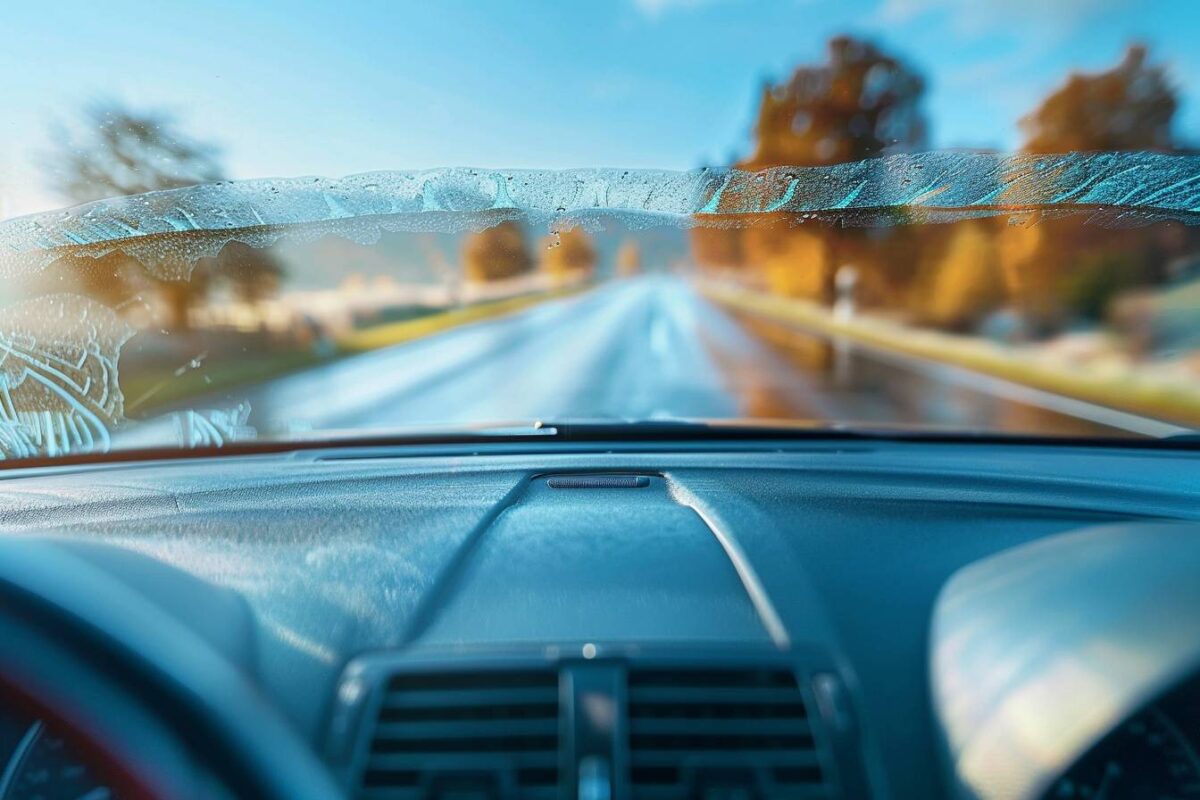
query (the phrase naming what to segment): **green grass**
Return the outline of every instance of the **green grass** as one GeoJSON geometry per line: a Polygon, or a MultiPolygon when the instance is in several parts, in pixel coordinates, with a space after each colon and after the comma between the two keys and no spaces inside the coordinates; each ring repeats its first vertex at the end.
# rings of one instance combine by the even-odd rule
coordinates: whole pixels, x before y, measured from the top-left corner
{"type": "Polygon", "coordinates": [[[337,357],[323,357],[310,350],[299,350],[268,353],[242,353],[235,357],[217,358],[200,367],[177,376],[170,370],[145,370],[122,378],[120,383],[125,399],[127,415],[138,417],[196,396],[252,384],[325,363],[337,357]]]}
{"type": "Polygon", "coordinates": [[[346,356],[404,343],[464,325],[512,314],[549,300],[566,297],[582,291],[581,286],[477,303],[471,305],[353,331],[335,341],[335,353],[323,356],[311,350],[241,353],[215,357],[200,367],[177,376],[170,370],[145,370],[123,376],[120,383],[125,398],[126,413],[136,418],[200,395],[248,386],[333,361],[346,356]]]}
{"type": "Polygon", "coordinates": [[[1189,426],[1200,426],[1200,383],[1189,385],[1131,372],[1108,374],[1031,360],[1029,353],[980,339],[913,327],[877,318],[861,317],[839,321],[824,307],[814,303],[726,285],[706,284],[701,288],[710,298],[733,309],[829,334],[837,334],[878,348],[959,366],[1021,384],[1105,406],[1189,426]]]}

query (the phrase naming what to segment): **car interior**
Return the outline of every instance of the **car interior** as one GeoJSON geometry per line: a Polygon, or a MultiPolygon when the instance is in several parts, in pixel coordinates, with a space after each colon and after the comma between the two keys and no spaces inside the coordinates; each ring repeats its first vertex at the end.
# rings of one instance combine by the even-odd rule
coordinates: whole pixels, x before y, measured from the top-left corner
{"type": "Polygon", "coordinates": [[[26,469],[5,475],[1,577],[4,797],[98,797],[118,796],[395,797],[1103,797],[1105,782],[1156,793],[1112,796],[1186,797],[1194,786],[1200,640],[1195,458],[1191,443],[1149,447],[1113,443],[1029,444],[782,436],[717,441],[673,434],[622,440],[579,431],[571,442],[536,439],[343,447],[26,469]]]}
{"type": "Polygon", "coordinates": [[[1200,0],[210,0],[7,1],[0,5],[0,650],[0,800],[1200,800],[1200,0]]]}

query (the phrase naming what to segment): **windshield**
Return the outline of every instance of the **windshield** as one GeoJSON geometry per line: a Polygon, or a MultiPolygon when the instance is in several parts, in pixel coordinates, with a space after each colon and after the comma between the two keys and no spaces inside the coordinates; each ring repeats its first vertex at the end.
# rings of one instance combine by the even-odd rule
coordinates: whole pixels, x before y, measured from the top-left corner
{"type": "Polygon", "coordinates": [[[11,76],[0,145],[0,456],[11,460],[135,449],[457,431],[531,431],[536,423],[683,421],[854,431],[998,433],[1055,437],[1173,437],[1200,426],[1200,150],[1200,10],[1180,2],[868,0],[841,3],[617,0],[608,4],[214,4],[204,15],[174,4],[120,3],[98,15],[82,2],[10,10],[1,62],[11,76]]]}

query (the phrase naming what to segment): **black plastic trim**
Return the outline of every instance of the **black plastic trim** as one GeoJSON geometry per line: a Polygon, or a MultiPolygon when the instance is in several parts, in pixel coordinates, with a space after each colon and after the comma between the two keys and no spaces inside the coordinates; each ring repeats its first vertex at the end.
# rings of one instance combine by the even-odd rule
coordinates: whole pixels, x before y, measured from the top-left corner
{"type": "Polygon", "coordinates": [[[562,796],[574,798],[579,737],[587,737],[589,754],[595,754],[604,734],[610,736],[614,799],[628,799],[628,722],[626,676],[630,669],[661,668],[666,669],[785,668],[795,673],[800,693],[814,721],[813,736],[831,798],[864,798],[872,796],[866,754],[849,695],[851,685],[840,675],[833,657],[816,649],[797,647],[786,651],[756,646],[732,649],[583,643],[563,644],[490,650],[471,649],[391,651],[365,654],[350,662],[341,679],[328,730],[325,754],[346,790],[352,797],[361,785],[375,722],[392,676],[407,673],[476,673],[494,670],[541,669],[557,671],[560,677],[560,769],[562,796]],[[614,727],[606,732],[577,719],[574,704],[576,690],[582,686],[592,691],[610,692],[618,712],[614,727]],[[831,691],[841,699],[834,708],[814,692],[814,679],[823,692],[831,691]]]}

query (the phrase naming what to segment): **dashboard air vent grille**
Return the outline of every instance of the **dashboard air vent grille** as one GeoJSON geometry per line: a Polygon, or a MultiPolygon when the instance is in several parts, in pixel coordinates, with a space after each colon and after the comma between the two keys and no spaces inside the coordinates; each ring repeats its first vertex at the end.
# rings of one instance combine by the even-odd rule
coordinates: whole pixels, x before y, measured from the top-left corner
{"type": "Polygon", "coordinates": [[[397,674],[389,681],[371,743],[361,794],[363,798],[511,798],[539,800],[558,796],[559,770],[559,702],[557,673],[551,669],[489,672],[397,674]]]}
{"type": "Polygon", "coordinates": [[[803,694],[793,672],[787,669],[757,667],[745,669],[630,669],[629,676],[630,783],[634,800],[669,800],[702,796],[773,798],[825,797],[828,793],[803,694]]]}

